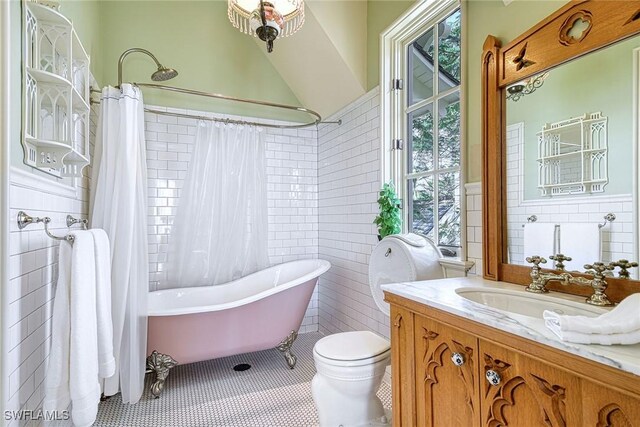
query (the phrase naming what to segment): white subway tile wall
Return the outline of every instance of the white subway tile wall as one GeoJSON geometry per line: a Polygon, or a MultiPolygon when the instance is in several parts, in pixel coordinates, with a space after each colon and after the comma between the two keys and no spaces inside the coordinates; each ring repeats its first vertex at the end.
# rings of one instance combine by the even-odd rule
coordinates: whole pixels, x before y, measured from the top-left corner
{"type": "Polygon", "coordinates": [[[332,262],[332,267],[320,280],[319,308],[320,312],[320,331],[324,333],[357,330],[370,330],[389,337],[389,319],[378,308],[372,298],[368,282],[368,265],[370,253],[377,242],[377,231],[373,221],[378,210],[377,199],[380,186],[379,131],[379,93],[376,88],[327,120],[342,120],[342,126],[320,125],[318,133],[319,240],[319,257],[332,262]]]}
{"type": "Polygon", "coordinates": [[[603,223],[605,214],[612,213],[616,215],[615,221],[606,225],[601,231],[602,247],[602,260],[606,262],[627,259],[631,260],[635,259],[633,237],[634,233],[633,212],[633,199],[631,194],[615,195],[597,195],[559,196],[536,200],[523,200],[524,180],[523,164],[524,160],[524,128],[522,123],[507,126],[507,192],[508,214],[507,218],[508,238],[508,251],[511,263],[525,265],[524,258],[533,254],[524,254],[524,232],[523,225],[531,215],[537,215],[537,222],[558,224],[569,223],[603,223]]]}
{"type": "MultiPolygon", "coordinates": [[[[22,230],[18,229],[17,222],[12,220],[10,224],[9,249],[10,254],[7,325],[9,334],[8,345],[8,356],[5,362],[9,385],[9,393],[6,410],[36,410],[41,408],[44,395],[44,381],[50,345],[51,319],[57,276],[58,242],[46,236],[42,224],[34,224],[22,230]]],[[[54,179],[36,171],[14,168],[10,170],[10,216],[15,219],[19,211],[23,210],[33,216],[49,216],[52,220],[50,228],[55,235],[64,235],[68,233],[65,220],[68,213],[78,218],[87,218],[88,213],[91,167],[86,167],[83,172],[83,177],[76,179],[76,188],[59,183],[54,179]]],[[[97,116],[95,108],[91,113],[90,139],[92,156],[97,116]]],[[[41,424],[39,420],[25,421],[11,420],[9,426],[25,425],[32,426],[41,424]]]]}
{"type": "Polygon", "coordinates": [[[482,231],[482,206],[481,183],[479,182],[465,184],[466,197],[467,239],[467,260],[474,262],[474,266],[469,270],[468,274],[483,276],[482,245],[483,240],[482,231]]]}
{"type": "MultiPolygon", "coordinates": [[[[266,142],[268,218],[268,248],[271,265],[299,259],[318,258],[318,197],[317,174],[317,134],[315,129],[284,129],[265,128],[267,133],[266,142]]],[[[145,118],[147,146],[149,205],[148,221],[149,225],[150,291],[171,287],[166,281],[167,249],[171,228],[194,145],[197,121],[193,119],[170,117],[146,112],[145,118]]],[[[306,313],[300,332],[318,331],[317,288],[306,313]]],[[[203,116],[216,117],[220,115],[198,111],[168,109],[174,112],[186,112],[203,116]]],[[[223,116],[243,120],[255,120],[247,117],[223,116]]],[[[152,106],[155,110],[164,108],[152,106]]]]}

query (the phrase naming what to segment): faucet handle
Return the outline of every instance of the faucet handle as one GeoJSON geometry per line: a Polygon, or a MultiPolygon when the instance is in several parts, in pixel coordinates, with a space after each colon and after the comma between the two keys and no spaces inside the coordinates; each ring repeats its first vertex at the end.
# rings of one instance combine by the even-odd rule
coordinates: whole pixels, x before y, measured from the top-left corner
{"type": "Polygon", "coordinates": [[[585,301],[589,304],[599,306],[610,306],[615,305],[609,299],[605,292],[608,286],[604,276],[616,267],[611,263],[606,264],[602,262],[595,262],[591,264],[585,264],[584,268],[588,270],[592,270],[594,276],[592,281],[591,279],[591,285],[594,291],[594,293],[585,301]]]}
{"type": "Polygon", "coordinates": [[[585,264],[584,267],[587,270],[592,270],[594,273],[594,277],[599,278],[603,278],[607,271],[611,271],[616,267],[611,264],[606,264],[602,262],[594,262],[591,264],[585,264]]]}
{"type": "Polygon", "coordinates": [[[616,267],[620,268],[618,275],[619,278],[627,279],[630,277],[628,270],[630,268],[638,267],[638,262],[631,262],[626,259],[621,259],[615,262],[612,262],[608,265],[612,266],[612,271],[616,267]]]}
{"type": "Polygon", "coordinates": [[[525,258],[526,262],[534,264],[534,267],[540,268],[538,264],[545,264],[548,262],[545,258],[538,255],[533,256],[525,258]]]}
{"type": "Polygon", "coordinates": [[[554,264],[555,268],[559,270],[564,270],[565,268],[564,261],[570,261],[573,259],[572,258],[561,253],[559,253],[548,257],[552,260],[555,261],[554,264]]]}

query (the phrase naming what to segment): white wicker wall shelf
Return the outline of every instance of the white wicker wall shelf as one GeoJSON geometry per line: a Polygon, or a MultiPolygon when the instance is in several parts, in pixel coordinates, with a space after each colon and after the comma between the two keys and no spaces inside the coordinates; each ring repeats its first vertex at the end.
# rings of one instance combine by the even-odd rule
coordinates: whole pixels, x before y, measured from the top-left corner
{"type": "Polygon", "coordinates": [[[56,176],[80,177],[84,167],[89,164],[89,117],[90,113],[89,96],[89,70],[90,60],[71,22],[58,11],[54,1],[43,4],[33,1],[23,1],[23,96],[24,100],[23,125],[24,163],[56,176]]]}
{"type": "Polygon", "coordinates": [[[607,155],[608,146],[607,123],[607,118],[598,112],[578,117],[550,124],[546,124],[541,131],[537,133],[538,141],[538,188],[543,196],[555,196],[603,192],[608,180],[607,155]]]}

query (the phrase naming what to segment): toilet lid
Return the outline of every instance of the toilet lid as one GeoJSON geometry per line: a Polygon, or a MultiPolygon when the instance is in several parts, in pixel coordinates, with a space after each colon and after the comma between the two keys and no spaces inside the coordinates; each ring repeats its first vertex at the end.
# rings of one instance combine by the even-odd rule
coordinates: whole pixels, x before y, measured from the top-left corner
{"type": "Polygon", "coordinates": [[[315,352],[321,356],[329,359],[347,361],[353,361],[371,358],[379,355],[390,349],[390,345],[389,341],[369,331],[357,331],[353,332],[347,332],[330,335],[319,340],[314,347],[315,352]]]}

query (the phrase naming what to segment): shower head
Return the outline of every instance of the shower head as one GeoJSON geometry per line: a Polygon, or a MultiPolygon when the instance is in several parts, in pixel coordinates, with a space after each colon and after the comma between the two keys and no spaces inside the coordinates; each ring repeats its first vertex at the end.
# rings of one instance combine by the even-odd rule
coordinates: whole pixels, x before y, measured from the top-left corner
{"type": "Polygon", "coordinates": [[[157,69],[151,76],[152,81],[166,81],[171,79],[177,76],[179,72],[174,69],[165,67],[161,65],[157,69]]]}
{"type": "Polygon", "coordinates": [[[118,87],[120,87],[122,83],[122,73],[123,63],[126,56],[132,53],[136,52],[145,54],[152,58],[156,64],[157,70],[151,76],[152,81],[165,81],[175,77],[179,74],[175,69],[169,68],[164,67],[157,59],[152,53],[145,49],[139,48],[131,48],[123,52],[118,61],[118,87]]]}

